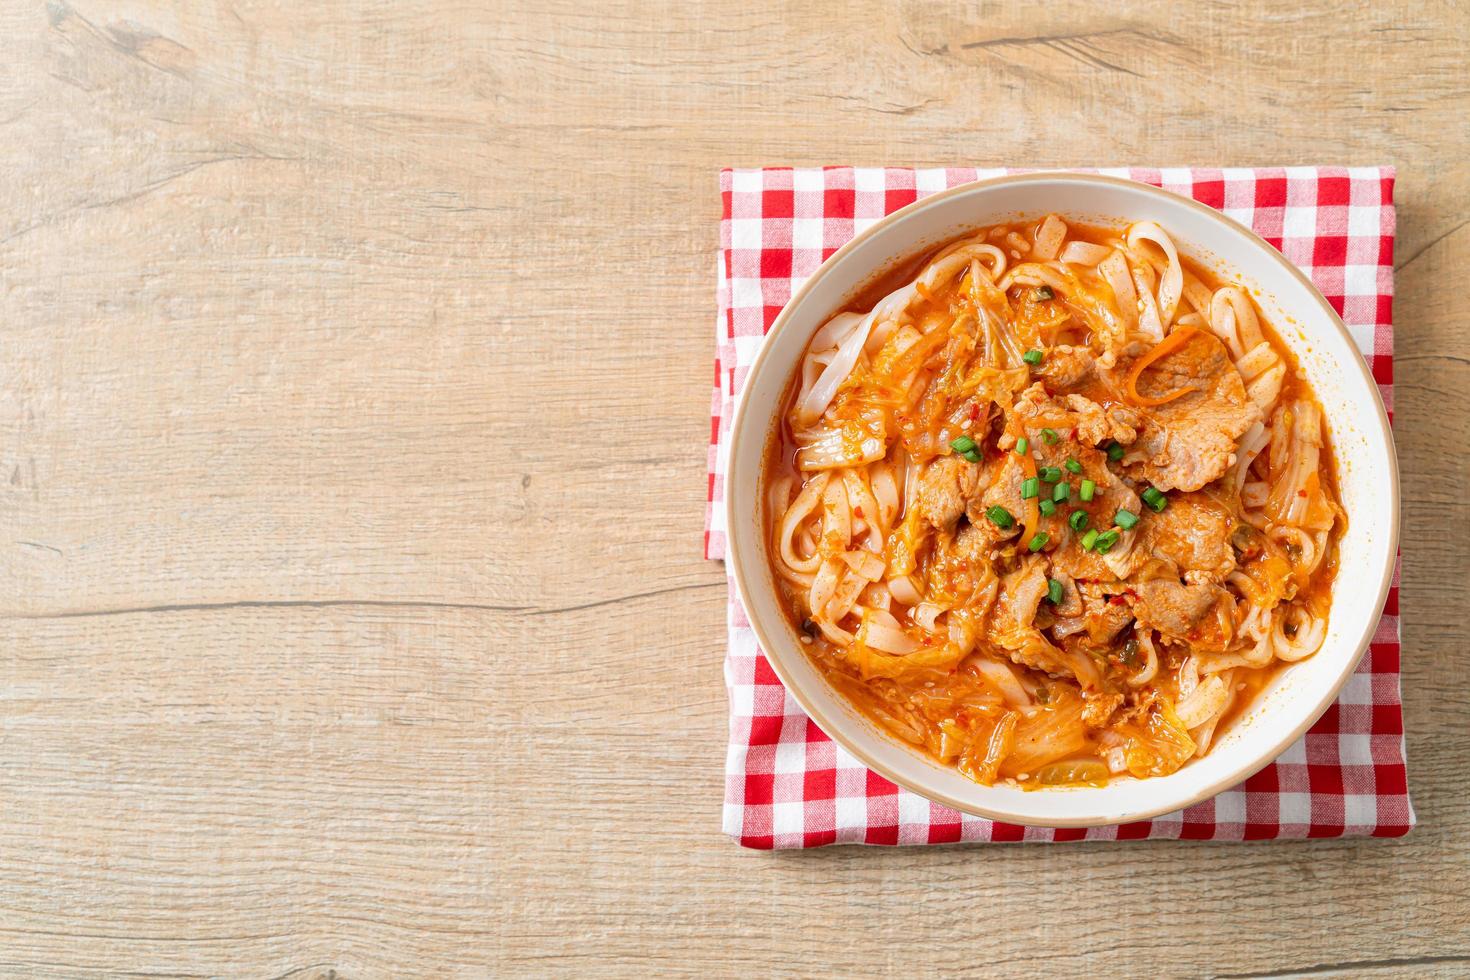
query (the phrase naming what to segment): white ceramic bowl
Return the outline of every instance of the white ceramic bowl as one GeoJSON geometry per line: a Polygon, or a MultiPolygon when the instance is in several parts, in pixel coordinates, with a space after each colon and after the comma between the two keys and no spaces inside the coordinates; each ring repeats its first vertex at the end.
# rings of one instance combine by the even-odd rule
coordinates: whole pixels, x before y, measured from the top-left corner
{"type": "Polygon", "coordinates": [[[1399,517],[1397,464],[1387,419],[1374,382],[1340,319],[1303,274],[1248,228],[1197,202],[1142,184],[1103,176],[1045,173],[982,180],[924,198],[871,226],[828,259],[789,302],[768,334],[750,372],[733,422],[727,490],[728,559],[746,609],[768,659],[787,689],[825,732],[870,768],[918,794],[969,813],[1026,825],[1080,827],[1141,820],[1196,803],[1240,782],[1273,760],[1323,713],[1347,680],[1372,638],[1391,580],[1399,517]],[[1104,788],[1057,788],[1029,791],[1007,786],[982,787],[889,736],[848,704],[810,663],[780,607],[761,524],[761,461],[787,384],[813,332],[881,270],[974,228],[1050,212],[1106,226],[1153,219],[1169,232],[1182,252],[1249,288],[1262,311],[1297,357],[1323,406],[1335,449],[1343,505],[1348,514],[1326,638],[1316,655],[1286,668],[1207,754],[1166,777],[1114,780],[1104,788]]]}

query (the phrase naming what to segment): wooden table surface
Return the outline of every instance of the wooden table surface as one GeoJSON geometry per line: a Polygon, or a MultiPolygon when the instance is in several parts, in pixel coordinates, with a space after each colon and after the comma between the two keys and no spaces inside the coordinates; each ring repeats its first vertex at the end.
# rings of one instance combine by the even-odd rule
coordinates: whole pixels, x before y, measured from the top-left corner
{"type": "Polygon", "coordinates": [[[930,975],[1417,976],[1470,972],[1470,731],[1466,459],[1470,422],[1470,70],[1470,13],[1457,2],[1117,4],[1008,5],[505,2],[150,3],[18,0],[0,12],[0,969],[0,973],[395,977],[414,974],[930,975]],[[1404,683],[1417,830],[1402,841],[957,847],[764,854],[739,850],[718,829],[725,733],[722,568],[701,560],[719,166],[785,164],[1029,165],[1391,163],[1399,167],[1397,423],[1404,475],[1404,683]]]}

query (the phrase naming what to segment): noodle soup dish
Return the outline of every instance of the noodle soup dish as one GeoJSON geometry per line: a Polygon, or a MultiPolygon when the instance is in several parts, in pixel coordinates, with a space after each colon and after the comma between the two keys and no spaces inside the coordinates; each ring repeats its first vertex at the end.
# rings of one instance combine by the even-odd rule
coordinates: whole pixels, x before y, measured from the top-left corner
{"type": "MultiPolygon", "coordinates": [[[[859,279],[824,310],[808,309],[806,335],[784,338],[785,361],[765,372],[765,431],[742,435],[754,486],[744,520],[754,533],[737,573],[744,596],[760,576],[764,633],[779,630],[787,656],[771,658],[804,705],[819,685],[827,724],[913,757],[901,767],[934,778],[971,812],[991,812],[997,800],[1049,796],[1037,789],[1116,795],[1130,785],[1192,783],[1219,775],[1216,747],[1291,735],[1273,706],[1291,686],[1292,664],[1309,672],[1340,619],[1363,620],[1361,608],[1344,611],[1339,582],[1358,521],[1383,518],[1355,512],[1344,448],[1376,434],[1372,425],[1341,427],[1326,409],[1342,395],[1319,396],[1313,344],[1303,344],[1297,311],[1263,295],[1257,281],[1197,248],[1164,212],[1128,220],[1061,205],[954,223],[859,279]]],[[[1352,662],[1321,673],[1340,685],[1352,662]]],[[[1387,586],[1384,567],[1358,588],[1387,586]]]]}

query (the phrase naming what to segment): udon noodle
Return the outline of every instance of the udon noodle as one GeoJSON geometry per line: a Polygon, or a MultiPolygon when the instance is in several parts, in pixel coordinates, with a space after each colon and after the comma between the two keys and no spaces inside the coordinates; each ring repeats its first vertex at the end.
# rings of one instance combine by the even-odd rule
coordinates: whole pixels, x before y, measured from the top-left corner
{"type": "Polygon", "coordinates": [[[1310,390],[1242,287],[1212,280],[1182,257],[1164,228],[1143,221],[1118,232],[1075,226],[1052,214],[1039,221],[984,228],[931,254],[889,291],[835,315],[815,333],[792,382],[785,415],[768,460],[766,516],[774,570],[807,650],[832,683],[886,729],[983,784],[1012,779],[1026,785],[1101,784],[1113,775],[1162,776],[1208,751],[1219,730],[1279,665],[1309,657],[1323,641],[1337,540],[1344,526],[1321,411],[1310,390]]]}

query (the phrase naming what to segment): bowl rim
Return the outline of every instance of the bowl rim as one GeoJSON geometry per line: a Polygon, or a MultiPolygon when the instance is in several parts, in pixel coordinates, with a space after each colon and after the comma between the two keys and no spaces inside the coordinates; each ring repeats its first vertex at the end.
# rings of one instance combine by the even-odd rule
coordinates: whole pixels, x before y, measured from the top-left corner
{"type": "MultiPolygon", "coordinates": [[[[1192,199],[1143,182],[1107,175],[1057,170],[981,178],[935,192],[881,218],[858,233],[826,259],[792,295],[763,338],[746,376],[746,382],[737,401],[729,436],[731,451],[748,438],[766,438],[771,419],[753,419],[749,405],[752,382],[772,356],[773,338],[785,331],[804,298],[860,245],[910,214],[941,205],[945,200],[979,190],[1009,185],[1060,180],[1088,183],[1169,198],[1170,203],[1186,206],[1240,233],[1303,286],[1324,317],[1353,351],[1358,378],[1372,395],[1373,417],[1386,448],[1391,518],[1385,562],[1380,570],[1374,608],[1384,608],[1397,562],[1401,515],[1398,459],[1391,426],[1375,379],[1345,324],[1306,274],[1251,228],[1220,211],[1192,199]]],[[[826,735],[871,770],[919,796],[986,819],[1040,827],[1065,828],[1098,827],[1145,820],[1192,806],[1250,778],[1275,760],[1323,716],[1354,672],[1372,641],[1378,620],[1371,620],[1357,644],[1357,650],[1297,726],[1279,737],[1265,752],[1184,798],[1153,805],[1115,817],[1095,816],[1018,817],[1002,809],[983,806],[917,785],[841,734],[842,726],[833,723],[793,681],[759,617],[747,615],[765,658],[788,693],[826,735]]],[[[736,495],[727,489],[724,508],[727,533],[726,561],[742,604],[748,611],[753,575],[745,564],[756,559],[743,553],[734,530],[743,515],[735,513],[736,495]]]]}

